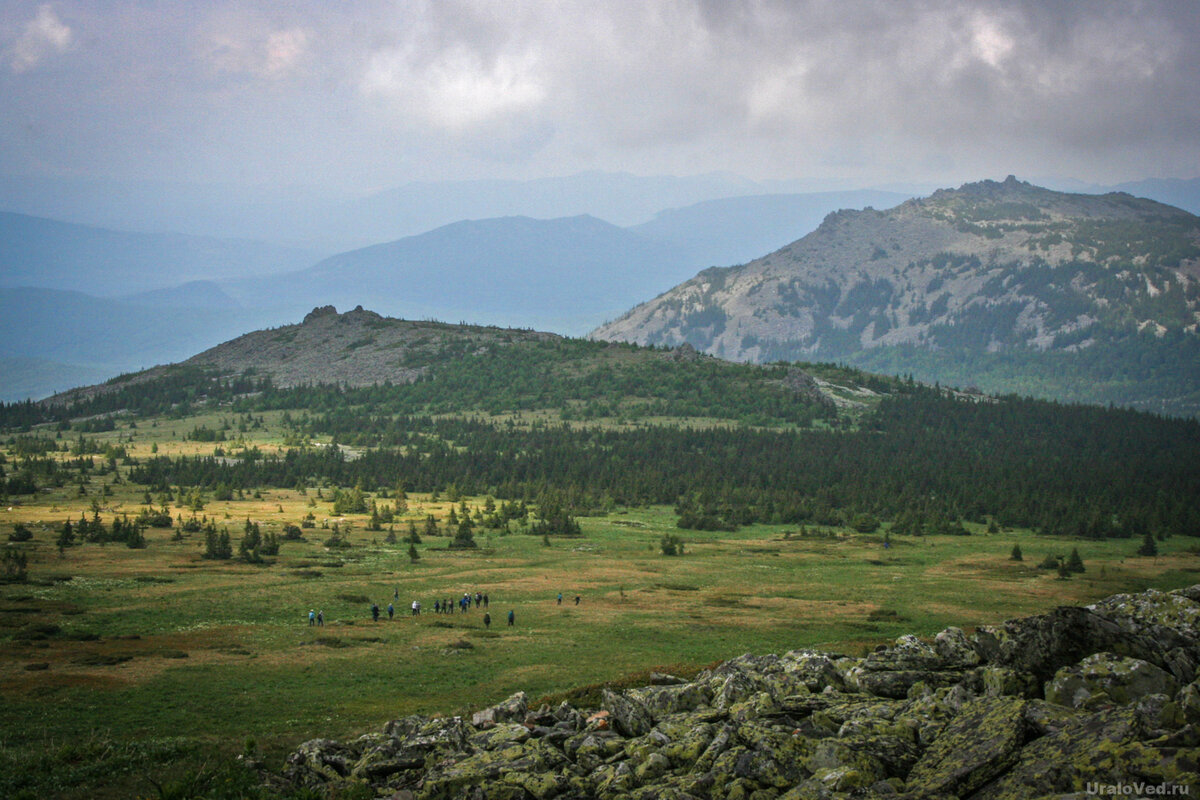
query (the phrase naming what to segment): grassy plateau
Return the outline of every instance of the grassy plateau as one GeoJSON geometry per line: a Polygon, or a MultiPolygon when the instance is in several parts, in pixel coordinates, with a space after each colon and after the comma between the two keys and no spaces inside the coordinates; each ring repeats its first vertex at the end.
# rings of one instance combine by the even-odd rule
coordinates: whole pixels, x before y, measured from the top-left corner
{"type": "MultiPolygon", "coordinates": [[[[0,795],[10,798],[180,796],[187,776],[208,775],[205,792],[238,794],[237,755],[253,755],[273,766],[306,738],[351,738],[405,714],[466,714],[524,689],[534,702],[594,698],[600,685],[640,685],[654,669],[686,675],[735,655],[812,648],[855,655],[907,632],[928,637],[948,625],[973,626],[1151,587],[1169,589],[1200,582],[1200,553],[1188,536],[1160,541],[1156,557],[1137,556],[1138,539],[1077,540],[967,522],[968,535],[891,536],[888,523],[869,534],[831,525],[745,525],[734,531],[680,531],[670,506],[616,507],[579,519],[583,535],[569,538],[477,528],[475,550],[449,549],[449,535],[425,536],[410,550],[407,524],[483,507],[487,499],[411,492],[390,526],[368,531],[369,514],[335,514],[330,485],[245,490],[241,499],[215,500],[210,494],[188,508],[181,493],[150,498],[177,520],[212,520],[237,542],[248,520],[271,534],[313,516],[300,541],[287,541],[261,564],[204,558],[205,534],[148,527],[142,549],[119,543],[55,546],[63,522],[98,513],[104,522],[145,509],[146,489],[124,479],[132,465],[152,455],[212,455],[214,444],[184,439],[197,426],[219,427],[223,415],[209,413],[186,419],[146,418],[86,437],[93,444],[125,447],[120,463],[97,456],[89,478],[11,499],[0,511],[0,540],[23,528],[33,536],[18,546],[28,559],[25,577],[0,586],[0,795]],[[1037,565],[1047,556],[1064,556],[1077,547],[1087,571],[1064,578],[1037,565]],[[489,608],[435,615],[434,602],[487,592],[489,608]],[[666,556],[660,543],[667,533],[682,538],[684,553],[666,556]],[[336,525],[349,547],[326,547],[336,525]],[[309,610],[323,611],[324,627],[309,626],[309,610]],[[384,610],[379,622],[371,620],[371,603],[384,610]]],[[[256,447],[265,454],[285,449],[279,411],[266,411],[260,425],[221,447],[256,447]]],[[[380,504],[397,502],[369,492],[380,504]]]]}

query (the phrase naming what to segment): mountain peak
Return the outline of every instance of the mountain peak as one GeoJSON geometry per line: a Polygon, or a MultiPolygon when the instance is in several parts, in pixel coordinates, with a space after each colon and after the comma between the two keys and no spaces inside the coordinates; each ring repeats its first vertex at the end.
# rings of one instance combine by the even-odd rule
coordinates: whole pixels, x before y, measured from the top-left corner
{"type": "MultiPolygon", "coordinates": [[[[1103,345],[1119,348],[1115,356],[1135,371],[1166,358],[1193,364],[1200,340],[1200,219],[1182,210],[1126,194],[1084,195],[1052,191],[1010,176],[1003,181],[986,180],[936,192],[885,211],[843,211],[830,214],[815,232],[773,253],[739,267],[705,271],[592,333],[595,338],[671,346],[687,342],[702,351],[730,359],[755,361],[844,359],[876,371],[910,371],[921,365],[926,380],[941,379],[929,366],[947,358],[960,376],[964,364],[982,364],[999,353],[1026,359],[1041,353],[1072,353],[1103,345]],[[1151,333],[1167,346],[1185,348],[1141,359],[1138,353],[1151,333]]],[[[1192,369],[1172,401],[1193,393],[1200,404],[1200,370],[1192,369]]],[[[1025,391],[1028,383],[983,386],[990,391],[1025,391]]],[[[1102,366],[1101,347],[1080,361],[1102,366]]],[[[1048,365],[1048,382],[1060,378],[1048,365]]]]}

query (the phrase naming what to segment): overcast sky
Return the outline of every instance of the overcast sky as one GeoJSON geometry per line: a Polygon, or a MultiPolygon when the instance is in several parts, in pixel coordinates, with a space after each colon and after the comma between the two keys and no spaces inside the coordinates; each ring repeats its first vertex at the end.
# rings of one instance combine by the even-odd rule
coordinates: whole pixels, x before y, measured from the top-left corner
{"type": "Polygon", "coordinates": [[[0,172],[71,177],[153,178],[258,185],[310,184],[358,193],[418,180],[546,177],[598,169],[649,175],[728,171],[759,179],[808,179],[832,187],[906,181],[945,185],[1003,175],[1072,177],[1093,182],[1200,175],[1200,2],[1107,2],[817,1],[455,2],[179,0],[0,1],[0,172]]]}

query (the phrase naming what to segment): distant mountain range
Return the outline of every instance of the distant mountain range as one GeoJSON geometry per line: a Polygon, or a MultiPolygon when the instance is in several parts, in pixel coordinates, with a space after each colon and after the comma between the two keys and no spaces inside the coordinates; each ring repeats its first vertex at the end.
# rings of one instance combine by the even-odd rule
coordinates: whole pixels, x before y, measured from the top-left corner
{"type": "Polygon", "coordinates": [[[0,401],[23,399],[116,373],[175,360],[248,329],[280,324],[323,304],[349,308],[361,304],[393,315],[498,324],[582,334],[639,301],[663,291],[707,265],[743,261],[804,234],[832,209],[862,203],[899,202],[904,196],[874,191],[809,195],[769,195],[720,200],[666,212],[631,230],[586,216],[546,220],[512,217],[457,222],[425,233],[322,259],[253,242],[121,232],[13,214],[0,214],[0,315],[6,336],[0,358],[26,358],[24,368],[4,361],[0,401]]]}
{"type": "Polygon", "coordinates": [[[362,304],[393,315],[543,328],[582,334],[639,298],[659,293],[693,272],[696,267],[680,249],[659,243],[591,216],[546,220],[516,217],[458,222],[427,233],[330,257],[303,271],[223,284],[223,289],[247,305],[269,297],[272,304],[297,311],[326,303],[344,307],[362,304]]]}
{"type": "Polygon", "coordinates": [[[1200,412],[1200,351],[1196,334],[1200,313],[1200,218],[1179,209],[1126,194],[1089,195],[1054,192],[1009,178],[1005,182],[983,181],[906,202],[889,211],[843,211],[830,215],[814,233],[743,266],[707,270],[595,331],[594,338],[673,346],[686,342],[706,352],[737,360],[841,360],[879,371],[915,373],[919,378],[977,384],[988,391],[1019,391],[1096,402],[1122,402],[1179,413],[1200,412]]]}
{"type": "Polygon", "coordinates": [[[33,287],[87,292],[99,296],[115,296],[171,287],[190,281],[226,279],[247,275],[288,271],[310,265],[316,256],[311,252],[282,247],[258,241],[119,231],[0,211],[0,288],[33,287]]]}
{"type": "MultiPolygon", "coordinates": [[[[788,187],[721,175],[658,179],[597,173],[560,179],[414,184],[351,203],[328,201],[326,218],[308,220],[314,230],[343,225],[351,239],[411,228],[466,211],[524,214],[460,221],[321,259],[315,253],[250,240],[125,232],[0,212],[0,289],[35,288],[75,294],[0,293],[0,324],[7,340],[0,357],[26,359],[22,368],[5,361],[0,400],[39,395],[72,381],[171,361],[242,331],[283,323],[318,305],[367,306],[390,315],[515,326],[578,335],[665,291],[711,266],[706,276],[750,275],[767,260],[786,261],[793,243],[838,209],[871,207],[875,210],[833,219],[906,219],[895,206],[911,195],[883,190],[771,195],[788,187]],[[562,208],[603,209],[639,223],[624,228],[588,214],[539,220],[538,212],[562,208]],[[702,201],[674,208],[670,202],[697,198],[702,201]]],[[[831,273],[819,303],[837,302],[803,322],[778,323],[790,315],[749,303],[745,311],[757,320],[716,331],[690,311],[686,321],[622,321],[601,327],[599,335],[688,342],[732,358],[841,358],[874,370],[912,372],[922,378],[1063,397],[1140,402],[1128,387],[1142,382],[1151,396],[1171,395],[1174,409],[1191,390],[1175,381],[1173,333],[1188,328],[1170,314],[1131,313],[1117,320],[1118,297],[1107,297],[1104,315],[1081,311],[1065,321],[1030,309],[1007,334],[1002,330],[1022,299],[1069,312],[1071,304],[1040,296],[1029,279],[972,301],[969,293],[984,286],[946,273],[943,251],[961,256],[994,252],[983,245],[1010,244],[1019,227],[1041,226],[1041,258],[1058,265],[1071,232],[1055,230],[1070,209],[1050,218],[959,219],[908,232],[866,253],[820,253],[831,273]],[[1109,340],[1119,341],[1120,391],[1089,392],[1063,386],[1061,366],[1031,368],[1035,355],[1080,351],[1075,361],[1098,360],[1109,340]],[[859,286],[859,273],[892,286],[884,314],[872,316],[855,304],[873,290],[859,286]],[[1158,353],[1146,360],[1130,331],[1140,327],[1158,353]],[[976,245],[953,244],[943,236],[948,228],[976,245]],[[974,352],[983,352],[979,370],[965,365],[974,352]],[[902,285],[892,272],[914,262],[902,285]]],[[[1133,187],[1186,202],[1200,196],[1200,181],[1145,181],[1133,187]]],[[[782,292],[773,305],[803,304],[802,287],[818,270],[782,292]]],[[[1170,305],[1178,294],[1146,289],[1141,305],[1170,305]]],[[[740,309],[704,300],[704,312],[737,318],[740,309]]],[[[1155,214],[1125,220],[1159,236],[1155,214]]],[[[1077,262],[1098,258],[1084,241],[1077,262]]],[[[1151,274],[1148,285],[1159,291],[1168,286],[1151,274]]],[[[1072,377],[1086,389],[1090,376],[1072,377]]]]}
{"type": "Polygon", "coordinates": [[[170,290],[119,299],[101,298],[80,292],[32,288],[0,289],[0,315],[4,333],[0,340],[0,401],[9,402],[45,395],[126,372],[177,361],[256,326],[255,316],[233,303],[213,306],[212,301],[221,296],[214,284],[192,284],[187,291],[192,303],[170,290]]]}
{"type": "MultiPolygon", "coordinates": [[[[543,219],[588,215],[625,227],[640,225],[666,209],[677,209],[717,199],[769,195],[825,193],[857,188],[794,180],[754,180],[728,173],[681,176],[638,176],[627,173],[595,171],[566,176],[519,180],[418,181],[359,195],[331,192],[327,186],[290,186],[284,191],[212,184],[0,175],[0,210],[117,230],[182,233],[193,236],[265,241],[326,255],[408,237],[463,220],[523,215],[543,219]]],[[[1200,179],[1149,179],[1110,187],[1048,177],[1038,182],[1055,189],[1092,194],[1124,191],[1200,213],[1200,179]]],[[[905,197],[924,196],[939,187],[932,185],[903,184],[865,188],[897,193],[905,197]]],[[[726,265],[762,255],[764,250],[733,261],[714,260],[711,264],[726,265]]],[[[863,207],[855,202],[837,207],[863,207]]]]}

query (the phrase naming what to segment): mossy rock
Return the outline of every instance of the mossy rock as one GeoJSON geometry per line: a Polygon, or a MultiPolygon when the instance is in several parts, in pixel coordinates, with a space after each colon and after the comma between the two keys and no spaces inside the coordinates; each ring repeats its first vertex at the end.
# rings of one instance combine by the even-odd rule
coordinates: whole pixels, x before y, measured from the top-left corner
{"type": "Polygon", "coordinates": [[[1045,686],[1045,697],[1047,701],[1074,708],[1083,708],[1103,703],[1126,705],[1149,694],[1163,694],[1174,696],[1179,690],[1179,686],[1171,675],[1164,670],[1143,660],[1119,656],[1112,653],[1099,653],[1086,657],[1075,666],[1061,668],[1045,686]]]}
{"type": "Polygon", "coordinates": [[[613,724],[618,733],[627,737],[637,737],[649,732],[653,725],[653,720],[649,712],[641,701],[624,693],[618,693],[604,688],[602,695],[601,708],[612,715],[613,724]]]}
{"type": "Polygon", "coordinates": [[[1008,697],[984,697],[965,704],[959,714],[946,725],[941,734],[925,752],[909,774],[907,784],[909,790],[925,794],[952,793],[967,796],[1001,774],[1017,760],[1019,751],[1026,738],[1024,714],[1026,703],[1023,699],[1008,697]]]}
{"type": "Polygon", "coordinates": [[[1061,730],[1030,742],[1019,753],[1018,759],[1008,772],[980,790],[972,800],[1005,800],[1079,792],[1089,783],[1114,784],[1144,783],[1148,784],[1173,783],[1186,786],[1195,784],[1200,778],[1196,771],[1197,751],[1172,748],[1155,749],[1139,741],[1145,726],[1137,708],[1130,706],[1078,715],[1061,730]]]}
{"type": "Polygon", "coordinates": [[[468,741],[471,747],[483,750],[493,750],[502,749],[511,745],[525,743],[531,736],[530,730],[522,724],[514,723],[504,723],[478,732],[469,736],[468,741]]]}

